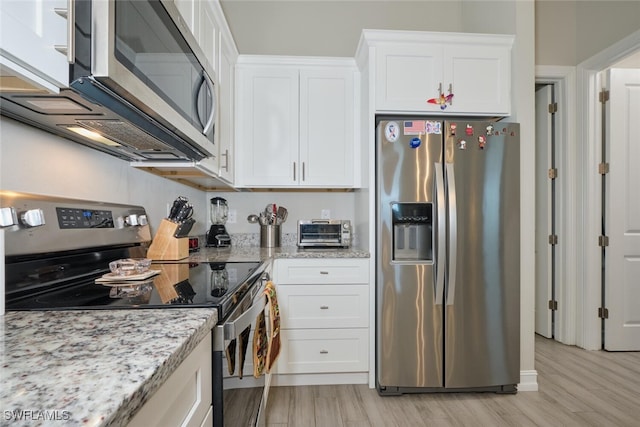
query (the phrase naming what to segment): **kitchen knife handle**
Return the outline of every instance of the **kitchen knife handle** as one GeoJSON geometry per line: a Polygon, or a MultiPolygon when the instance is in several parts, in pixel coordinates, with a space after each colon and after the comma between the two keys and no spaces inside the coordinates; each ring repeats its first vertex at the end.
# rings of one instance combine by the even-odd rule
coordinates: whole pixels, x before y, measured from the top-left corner
{"type": "Polygon", "coordinates": [[[436,202],[437,216],[437,221],[436,272],[436,285],[434,299],[436,305],[442,305],[443,301],[446,255],[446,211],[445,198],[444,173],[442,167],[442,163],[435,163],[436,202]]]}
{"type": "Polygon", "coordinates": [[[456,190],[454,168],[453,163],[445,163],[445,169],[446,173],[445,175],[448,193],[448,210],[449,216],[448,220],[449,226],[449,242],[448,275],[447,273],[448,281],[447,298],[446,305],[453,305],[455,296],[456,278],[457,248],[457,213],[456,190]]]}

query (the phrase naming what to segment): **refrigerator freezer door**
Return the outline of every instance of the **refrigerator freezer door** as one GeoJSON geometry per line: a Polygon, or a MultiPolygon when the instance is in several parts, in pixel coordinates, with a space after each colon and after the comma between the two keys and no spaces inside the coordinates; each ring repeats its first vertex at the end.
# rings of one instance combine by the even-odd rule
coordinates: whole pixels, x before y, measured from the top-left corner
{"type": "Polygon", "coordinates": [[[442,150],[442,133],[419,132],[415,120],[382,121],[377,128],[376,148],[377,224],[377,278],[376,282],[377,304],[377,380],[380,393],[393,393],[394,388],[443,387],[443,304],[436,304],[436,265],[434,260],[442,258],[435,243],[438,239],[438,209],[435,191],[437,170],[441,174],[442,150]]]}
{"type": "Polygon", "coordinates": [[[449,216],[448,231],[456,230],[457,242],[449,242],[449,262],[454,271],[448,273],[448,279],[455,277],[455,287],[449,286],[446,291],[445,320],[445,388],[466,388],[516,384],[519,382],[520,314],[520,262],[519,237],[520,233],[519,156],[519,125],[483,122],[446,122],[445,127],[445,166],[449,198],[449,216]]]}

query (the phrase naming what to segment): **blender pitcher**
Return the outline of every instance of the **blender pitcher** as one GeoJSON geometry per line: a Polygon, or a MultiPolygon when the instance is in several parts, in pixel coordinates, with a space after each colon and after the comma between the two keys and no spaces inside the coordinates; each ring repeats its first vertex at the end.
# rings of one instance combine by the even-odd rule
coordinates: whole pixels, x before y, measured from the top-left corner
{"type": "Polygon", "coordinates": [[[210,198],[210,213],[212,225],[207,234],[207,246],[218,247],[229,247],[231,244],[231,240],[226,230],[225,226],[228,216],[228,205],[226,199],[219,197],[210,198]]]}

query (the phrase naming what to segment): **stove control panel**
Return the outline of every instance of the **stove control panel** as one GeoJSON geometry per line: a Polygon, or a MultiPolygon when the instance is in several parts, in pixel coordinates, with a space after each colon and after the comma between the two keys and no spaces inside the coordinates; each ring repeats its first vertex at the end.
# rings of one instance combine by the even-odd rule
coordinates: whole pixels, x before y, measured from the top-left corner
{"type": "Polygon", "coordinates": [[[98,210],[78,208],[62,207],[56,207],[56,212],[60,229],[74,229],[97,228],[114,228],[114,222],[112,212],[108,210],[98,210]]]}

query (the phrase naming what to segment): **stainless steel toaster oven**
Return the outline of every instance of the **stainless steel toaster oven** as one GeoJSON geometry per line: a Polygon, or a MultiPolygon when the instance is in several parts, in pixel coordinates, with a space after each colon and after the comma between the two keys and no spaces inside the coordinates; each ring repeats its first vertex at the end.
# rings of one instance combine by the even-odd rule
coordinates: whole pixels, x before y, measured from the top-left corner
{"type": "Polygon", "coordinates": [[[309,220],[298,220],[297,247],[307,248],[348,247],[351,245],[352,229],[350,220],[324,219],[313,219],[309,220]]]}

